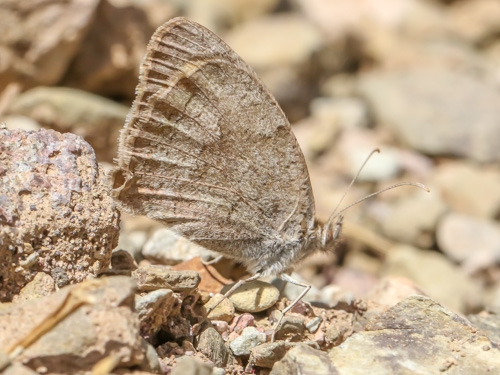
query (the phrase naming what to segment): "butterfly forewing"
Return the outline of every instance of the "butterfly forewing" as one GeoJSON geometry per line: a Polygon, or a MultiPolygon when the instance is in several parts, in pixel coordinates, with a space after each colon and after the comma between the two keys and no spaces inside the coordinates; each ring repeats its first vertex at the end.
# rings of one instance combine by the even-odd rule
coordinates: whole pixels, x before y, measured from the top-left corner
{"type": "Polygon", "coordinates": [[[179,17],[163,25],[153,35],[141,70],[136,99],[131,109],[120,138],[118,166],[114,173],[114,194],[125,208],[163,222],[179,233],[208,248],[230,255],[238,241],[248,244],[304,235],[304,230],[311,230],[314,222],[314,203],[305,161],[287,120],[275,100],[252,70],[217,36],[202,26],[179,17]]]}

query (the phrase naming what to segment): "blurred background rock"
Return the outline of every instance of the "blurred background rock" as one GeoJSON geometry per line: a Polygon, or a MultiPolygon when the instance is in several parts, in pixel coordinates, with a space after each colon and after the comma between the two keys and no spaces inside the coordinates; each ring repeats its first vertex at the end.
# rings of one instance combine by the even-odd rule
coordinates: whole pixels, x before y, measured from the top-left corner
{"type": "MultiPolygon", "coordinates": [[[[382,153],[373,157],[346,199],[352,202],[376,190],[400,181],[418,181],[429,185],[431,193],[405,187],[384,194],[348,211],[342,244],[336,257],[316,256],[306,261],[299,272],[319,290],[308,297],[331,305],[339,294],[324,286],[334,284],[357,297],[369,296],[388,277],[408,278],[431,297],[460,313],[473,313],[488,307],[500,309],[500,2],[496,0],[66,0],[0,0],[0,120],[10,128],[35,130],[43,127],[82,135],[94,148],[99,162],[110,164],[116,155],[117,136],[135,94],[138,71],[147,44],[156,27],[174,16],[184,16],[201,23],[216,32],[253,67],[269,87],[288,116],[308,162],[319,217],[328,217],[359,166],[372,149],[379,147],[382,153]]],[[[153,234],[161,227],[144,218],[124,217],[119,247],[133,253],[136,260],[146,262],[163,258],[156,248],[163,246],[180,262],[198,252],[183,241],[153,234]]]]}

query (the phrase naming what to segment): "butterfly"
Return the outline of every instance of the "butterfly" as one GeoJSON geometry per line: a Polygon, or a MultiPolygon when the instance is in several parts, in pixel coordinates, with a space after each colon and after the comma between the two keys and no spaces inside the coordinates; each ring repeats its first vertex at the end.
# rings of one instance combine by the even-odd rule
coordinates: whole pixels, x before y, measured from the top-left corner
{"type": "Polygon", "coordinates": [[[303,293],[283,312],[282,317],[311,287],[288,276],[298,262],[317,251],[332,251],[342,225],[341,213],[333,214],[327,222],[320,222],[315,215],[315,204],[306,162],[288,121],[275,99],[256,74],[226,43],[205,27],[184,18],[175,18],[159,27],[152,37],[142,64],[135,99],[120,135],[117,166],[112,173],[114,196],[126,210],[146,216],[165,224],[177,233],[202,246],[244,264],[252,274],[250,278],[240,281],[224,295],[228,296],[240,285],[263,276],[278,275],[286,281],[305,287],[303,293]]]}

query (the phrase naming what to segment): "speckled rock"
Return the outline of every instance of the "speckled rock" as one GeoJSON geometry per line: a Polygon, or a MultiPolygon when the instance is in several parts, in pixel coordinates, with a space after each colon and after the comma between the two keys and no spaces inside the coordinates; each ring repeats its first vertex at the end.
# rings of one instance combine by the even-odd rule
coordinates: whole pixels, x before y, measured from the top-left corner
{"type": "Polygon", "coordinates": [[[340,374],[365,374],[368,367],[373,375],[393,373],[404,374],[408,373],[435,374],[444,373],[453,375],[458,374],[492,374],[500,372],[500,350],[497,345],[467,321],[427,297],[421,296],[411,296],[370,321],[365,331],[356,333],[339,346],[332,349],[328,355],[340,374]]]}
{"type": "Polygon", "coordinates": [[[229,345],[232,351],[235,356],[242,356],[249,355],[252,348],[265,342],[266,340],[266,335],[262,332],[260,332],[257,328],[253,327],[248,327],[243,330],[241,335],[234,340],[229,345]]]}
{"type": "Polygon", "coordinates": [[[180,292],[194,290],[200,282],[200,277],[198,273],[194,271],[174,271],[164,266],[158,265],[149,265],[147,266],[142,266],[135,270],[132,274],[133,279],[136,281],[138,291],[150,291],[160,289],[169,289],[180,292]]]}
{"type": "MultiPolygon", "coordinates": [[[[210,312],[207,317],[212,320],[219,320],[229,322],[233,319],[235,313],[235,309],[232,303],[228,298],[224,298],[215,309],[210,312]]],[[[217,294],[209,300],[204,306],[207,311],[219,301],[224,296],[221,294],[217,294]]]]}
{"type": "Polygon", "coordinates": [[[119,216],[95,159],[94,151],[82,138],[69,133],[61,134],[52,130],[42,130],[35,132],[0,129],[0,220],[2,224],[0,231],[0,256],[5,266],[0,269],[0,300],[8,300],[33,278],[39,272],[51,273],[57,268],[63,273],[67,283],[79,282],[90,276],[94,276],[106,269],[109,265],[112,249],[117,245],[119,216]]]}
{"type": "MultiPolygon", "coordinates": [[[[233,293],[229,298],[236,310],[247,312],[258,312],[266,310],[275,304],[279,297],[279,290],[273,285],[263,281],[258,280],[244,284],[233,292],[233,293]]],[[[224,293],[235,284],[231,284],[222,289],[221,293],[224,293]]]]}

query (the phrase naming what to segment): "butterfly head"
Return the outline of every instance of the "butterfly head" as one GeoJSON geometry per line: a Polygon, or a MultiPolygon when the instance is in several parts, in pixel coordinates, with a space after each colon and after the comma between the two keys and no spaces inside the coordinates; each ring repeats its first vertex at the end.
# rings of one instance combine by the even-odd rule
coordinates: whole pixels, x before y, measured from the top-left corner
{"type": "Polygon", "coordinates": [[[323,224],[319,224],[317,230],[317,239],[319,243],[319,249],[322,251],[333,251],[335,242],[339,236],[342,228],[343,216],[339,215],[336,220],[330,220],[323,224]]]}

